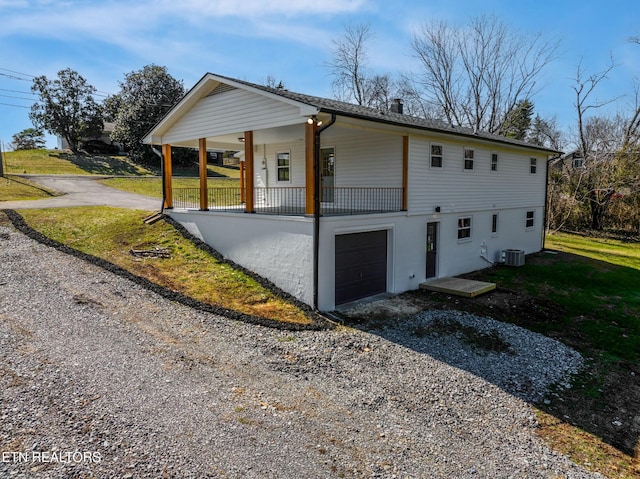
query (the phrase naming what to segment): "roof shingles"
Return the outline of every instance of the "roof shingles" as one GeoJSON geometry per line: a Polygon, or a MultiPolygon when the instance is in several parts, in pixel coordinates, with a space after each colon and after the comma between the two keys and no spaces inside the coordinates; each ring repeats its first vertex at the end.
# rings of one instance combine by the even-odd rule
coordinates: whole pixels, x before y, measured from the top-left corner
{"type": "Polygon", "coordinates": [[[324,112],[372,121],[443,133],[453,134],[471,138],[482,139],[511,145],[540,150],[549,153],[560,153],[554,150],[524,141],[482,131],[475,131],[470,128],[454,126],[440,120],[416,117],[389,111],[382,111],[377,109],[335,100],[285,90],[252,83],[219,75],[214,76],[270,93],[284,98],[315,107],[324,112]]]}

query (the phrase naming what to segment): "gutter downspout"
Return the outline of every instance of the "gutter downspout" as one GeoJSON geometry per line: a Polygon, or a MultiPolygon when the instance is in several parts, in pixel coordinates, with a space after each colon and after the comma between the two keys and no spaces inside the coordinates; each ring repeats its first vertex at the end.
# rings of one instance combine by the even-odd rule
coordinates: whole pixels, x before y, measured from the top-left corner
{"type": "Polygon", "coordinates": [[[314,310],[318,310],[319,273],[319,243],[320,221],[320,209],[321,203],[320,199],[321,187],[320,152],[320,136],[322,132],[335,123],[336,119],[336,114],[331,112],[331,118],[329,122],[316,130],[314,141],[314,181],[315,185],[314,200],[314,245],[313,258],[314,262],[313,271],[314,276],[313,305],[314,310]]]}
{"type": "Polygon", "coordinates": [[[164,159],[162,153],[153,146],[151,146],[152,151],[160,158],[161,166],[162,189],[162,201],[160,210],[160,214],[164,212],[164,208],[166,197],[166,181],[164,169],[164,159]]]}

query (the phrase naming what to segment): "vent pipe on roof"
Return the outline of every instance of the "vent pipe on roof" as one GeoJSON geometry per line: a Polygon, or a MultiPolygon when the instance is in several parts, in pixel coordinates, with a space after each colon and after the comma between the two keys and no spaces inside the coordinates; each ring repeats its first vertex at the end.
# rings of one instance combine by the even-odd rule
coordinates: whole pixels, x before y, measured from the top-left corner
{"type": "Polygon", "coordinates": [[[396,98],[395,100],[394,98],[390,107],[390,111],[394,113],[403,114],[403,104],[402,99],[396,98]]]}

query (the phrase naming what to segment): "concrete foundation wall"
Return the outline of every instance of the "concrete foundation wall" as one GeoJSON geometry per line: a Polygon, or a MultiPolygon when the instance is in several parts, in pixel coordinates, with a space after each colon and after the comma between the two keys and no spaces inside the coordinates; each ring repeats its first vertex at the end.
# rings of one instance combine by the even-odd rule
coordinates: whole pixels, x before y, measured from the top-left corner
{"type": "Polygon", "coordinates": [[[214,248],[227,258],[268,279],[285,291],[307,304],[313,305],[313,219],[270,216],[261,216],[253,214],[236,214],[174,210],[170,213],[171,217],[182,224],[193,234],[214,248]]]}

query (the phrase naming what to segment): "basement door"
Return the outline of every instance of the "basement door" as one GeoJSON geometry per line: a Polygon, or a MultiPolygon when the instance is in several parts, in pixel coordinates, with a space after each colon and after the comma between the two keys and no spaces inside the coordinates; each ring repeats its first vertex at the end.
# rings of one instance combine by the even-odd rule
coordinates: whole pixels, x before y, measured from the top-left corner
{"type": "Polygon", "coordinates": [[[437,232],[438,222],[429,222],[427,225],[426,254],[426,277],[427,279],[436,277],[437,255],[437,232]]]}
{"type": "Polygon", "coordinates": [[[387,291],[387,230],[339,235],[335,236],[335,304],[338,305],[353,301],[387,291]]]}

